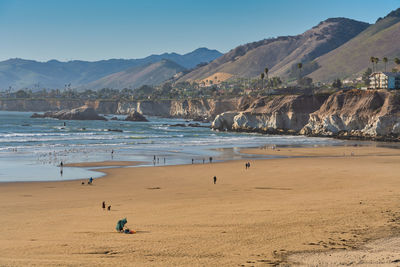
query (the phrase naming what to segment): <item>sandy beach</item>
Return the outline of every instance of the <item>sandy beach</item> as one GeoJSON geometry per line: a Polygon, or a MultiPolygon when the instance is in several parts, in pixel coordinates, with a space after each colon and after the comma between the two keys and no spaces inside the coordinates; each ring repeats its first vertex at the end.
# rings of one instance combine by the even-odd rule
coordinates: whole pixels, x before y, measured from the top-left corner
{"type": "MultiPolygon", "coordinates": [[[[70,181],[22,183],[0,183],[0,266],[218,266],[314,265],[336,265],[350,263],[374,266],[380,263],[395,266],[400,257],[397,237],[400,232],[399,192],[400,180],[400,150],[374,147],[324,147],[320,148],[289,148],[244,150],[244,152],[271,155],[297,156],[293,158],[251,160],[251,169],[245,170],[245,161],[232,161],[219,163],[171,166],[108,168],[103,170],[107,175],[94,181],[93,185],[81,185],[82,180],[70,181]],[[118,220],[125,217],[129,220],[127,226],[138,233],[130,235],[117,233],[115,227],[118,220]],[[102,201],[111,206],[111,211],[103,210],[101,206],[102,201]],[[212,177],[217,175],[217,184],[213,184],[212,177]],[[364,256],[374,250],[373,256],[364,256]],[[336,260],[330,260],[334,255],[336,260]]],[[[132,163],[121,163],[113,166],[125,166],[132,163]]]]}

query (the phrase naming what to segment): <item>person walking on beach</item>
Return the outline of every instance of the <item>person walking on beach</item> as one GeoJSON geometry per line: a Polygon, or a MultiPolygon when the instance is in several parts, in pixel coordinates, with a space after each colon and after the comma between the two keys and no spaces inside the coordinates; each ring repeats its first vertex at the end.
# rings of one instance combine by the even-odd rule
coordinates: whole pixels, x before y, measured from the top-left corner
{"type": "Polygon", "coordinates": [[[247,167],[249,170],[250,166],[250,162],[247,163],[247,167]]]}
{"type": "Polygon", "coordinates": [[[105,210],[106,205],[104,200],[102,203],[102,209],[105,210]]]}
{"type": "Polygon", "coordinates": [[[203,157],[203,165],[205,163],[205,159],[203,157]]]}
{"type": "Polygon", "coordinates": [[[247,171],[248,165],[248,163],[245,163],[245,168],[247,171]]]}
{"type": "Polygon", "coordinates": [[[194,159],[192,157],[192,164],[194,164],[194,159]]]}
{"type": "Polygon", "coordinates": [[[92,185],[93,179],[91,176],[88,182],[89,185],[92,185]]]}
{"type": "Polygon", "coordinates": [[[213,179],[214,184],[216,184],[217,178],[218,177],[214,176],[213,179]]]}
{"type": "Polygon", "coordinates": [[[209,162],[212,163],[213,158],[211,157],[209,157],[209,162]]]}

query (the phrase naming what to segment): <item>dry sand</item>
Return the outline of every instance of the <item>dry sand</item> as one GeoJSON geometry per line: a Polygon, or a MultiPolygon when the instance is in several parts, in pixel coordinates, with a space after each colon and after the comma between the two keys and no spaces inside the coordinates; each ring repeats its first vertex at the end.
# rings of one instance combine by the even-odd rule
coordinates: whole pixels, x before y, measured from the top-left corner
{"type": "MultiPolygon", "coordinates": [[[[250,170],[245,170],[243,161],[179,166],[147,167],[104,169],[108,176],[94,180],[94,185],[81,185],[80,181],[21,183],[5,183],[0,185],[0,266],[76,266],[242,266],[263,266],[271,264],[338,265],[339,261],[329,261],[329,257],[343,258],[339,253],[354,253],[354,249],[358,248],[359,258],[363,257],[362,252],[375,251],[376,255],[366,262],[372,265],[380,263],[393,264],[400,258],[397,237],[400,231],[399,195],[400,181],[400,150],[370,147],[351,148],[355,156],[342,156],[348,148],[283,149],[276,151],[255,149],[257,153],[274,154],[286,151],[286,155],[307,156],[303,158],[252,160],[250,170]],[[133,235],[120,234],[115,231],[116,221],[127,216],[129,228],[138,231],[133,235]],[[103,211],[101,207],[102,200],[112,206],[111,211],[103,211]],[[214,175],[218,178],[216,186],[211,182],[214,175]]],[[[354,263],[363,263],[354,259],[354,263]]]]}

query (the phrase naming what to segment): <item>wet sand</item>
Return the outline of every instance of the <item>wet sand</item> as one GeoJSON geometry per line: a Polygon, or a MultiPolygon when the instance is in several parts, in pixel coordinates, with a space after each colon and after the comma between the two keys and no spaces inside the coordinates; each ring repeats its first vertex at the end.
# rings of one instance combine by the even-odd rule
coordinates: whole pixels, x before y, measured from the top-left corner
{"type": "Polygon", "coordinates": [[[129,166],[133,166],[141,164],[143,162],[131,161],[105,161],[101,162],[89,162],[71,163],[63,165],[66,167],[116,167],[129,166]]]}
{"type": "MultiPolygon", "coordinates": [[[[255,149],[251,152],[273,155],[281,151],[299,158],[251,160],[251,169],[245,170],[245,160],[217,163],[174,166],[121,168],[105,169],[106,177],[95,179],[93,186],[81,185],[81,181],[21,183],[5,183],[0,185],[0,265],[23,266],[116,266],[264,266],[270,264],[288,264],[311,265],[317,261],[307,261],[316,256],[321,266],[328,262],[329,252],[342,252],[351,253],[356,249],[367,249],[372,240],[391,240],[385,248],[399,244],[389,238],[397,237],[400,232],[399,192],[400,184],[400,151],[393,149],[366,147],[353,148],[353,157],[347,147],[328,148],[294,148],[277,151],[255,149]],[[136,235],[119,234],[115,230],[116,222],[125,216],[128,220],[128,227],[137,231],[136,235]],[[104,211],[101,207],[102,200],[112,206],[110,211],[104,211]],[[212,184],[213,175],[217,176],[217,185],[212,184]]],[[[394,255],[384,258],[384,252],[378,249],[375,263],[389,263],[396,260],[397,249],[389,251],[394,255]]]]}

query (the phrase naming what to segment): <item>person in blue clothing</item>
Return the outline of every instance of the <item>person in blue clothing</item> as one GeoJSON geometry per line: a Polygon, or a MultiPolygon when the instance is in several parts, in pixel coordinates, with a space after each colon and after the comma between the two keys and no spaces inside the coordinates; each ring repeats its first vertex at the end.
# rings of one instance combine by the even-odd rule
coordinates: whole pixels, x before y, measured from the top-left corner
{"type": "Polygon", "coordinates": [[[90,177],[88,184],[91,185],[93,181],[93,179],[94,178],[90,177]]]}
{"type": "Polygon", "coordinates": [[[122,219],[117,222],[116,229],[119,232],[124,232],[124,227],[127,222],[127,220],[128,219],[124,218],[122,219]]]}

